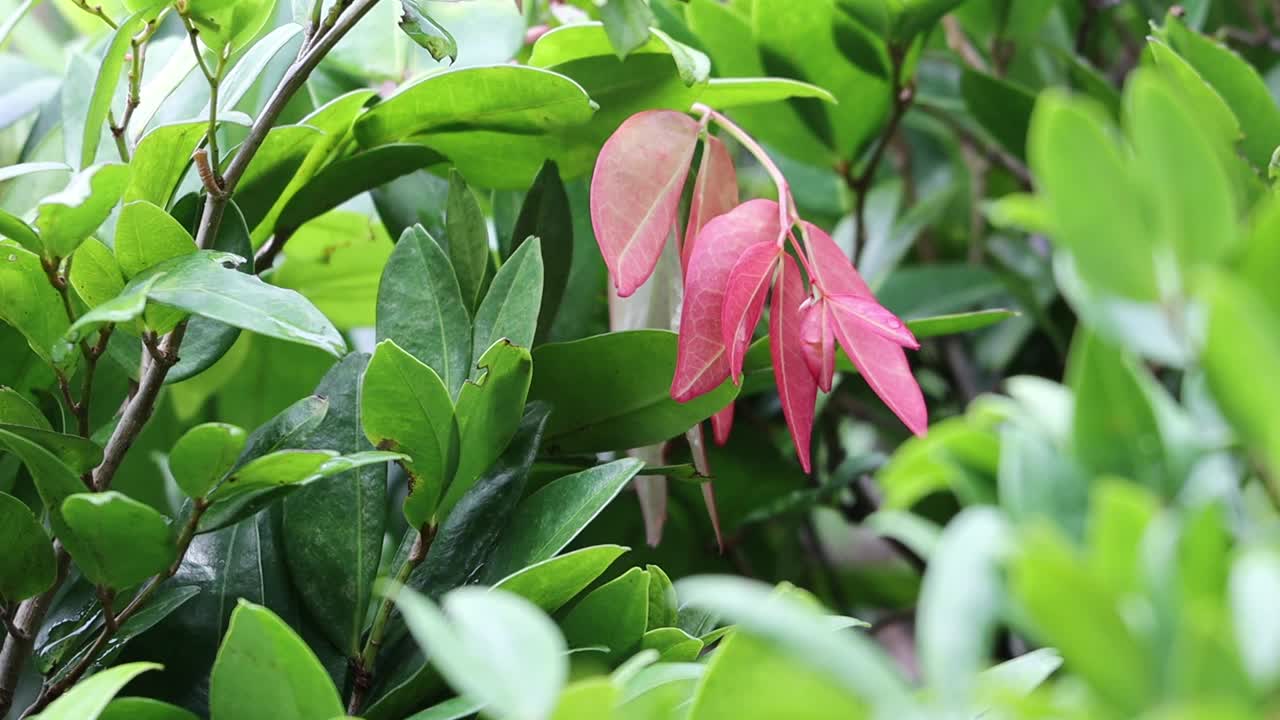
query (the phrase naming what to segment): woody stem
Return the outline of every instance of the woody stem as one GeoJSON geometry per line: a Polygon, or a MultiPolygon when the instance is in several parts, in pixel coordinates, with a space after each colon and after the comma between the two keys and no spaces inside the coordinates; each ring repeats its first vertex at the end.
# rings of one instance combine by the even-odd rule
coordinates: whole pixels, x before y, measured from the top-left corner
{"type": "Polygon", "coordinates": [[[749,134],[726,116],[701,103],[696,103],[691,107],[691,111],[714,121],[734,138],[757,159],[775,184],[778,194],[780,233],[786,234],[792,225],[798,221],[793,200],[788,182],[782,172],[759,143],[749,134]]]}

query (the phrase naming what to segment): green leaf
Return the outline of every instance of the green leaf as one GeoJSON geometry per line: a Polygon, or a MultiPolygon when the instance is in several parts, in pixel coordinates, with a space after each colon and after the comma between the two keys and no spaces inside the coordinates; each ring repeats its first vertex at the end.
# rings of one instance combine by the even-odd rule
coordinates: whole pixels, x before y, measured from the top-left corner
{"type": "Polygon", "coordinates": [[[701,102],[713,107],[725,109],[776,103],[793,98],[814,98],[829,103],[835,103],[836,99],[829,91],[815,85],[787,78],[712,78],[701,95],[701,102]]]}
{"type": "Polygon", "coordinates": [[[0,244],[0,319],[17,329],[26,339],[31,349],[47,363],[53,363],[52,349],[66,331],[69,324],[65,313],[51,311],[61,306],[61,298],[46,277],[40,258],[36,254],[14,245],[0,244]]]}
{"type": "Polygon", "coordinates": [[[646,629],[650,575],[642,568],[631,568],[626,573],[595,589],[570,609],[561,623],[569,647],[580,648],[602,645],[608,648],[608,655],[611,661],[621,660],[638,645],[646,629]]]}
{"type": "MultiPolygon", "coordinates": [[[[460,288],[465,305],[469,312],[476,308],[489,264],[489,236],[486,219],[476,197],[457,170],[451,170],[449,176],[449,188],[446,217],[446,235],[451,263],[460,288]]],[[[474,353],[474,357],[479,357],[483,350],[478,348],[474,353]]]]}
{"type": "Polygon", "coordinates": [[[665,572],[660,567],[651,564],[645,567],[650,576],[647,629],[652,630],[675,627],[678,622],[678,602],[672,582],[665,572]]]}
{"type": "Polygon", "coordinates": [[[969,704],[978,672],[987,667],[1004,594],[1001,565],[1012,548],[1011,532],[1004,518],[994,509],[977,507],[964,510],[948,524],[939,541],[937,552],[931,557],[920,593],[917,642],[924,677],[941,702],[950,707],[963,707],[969,704]]]}
{"type": "Polygon", "coordinates": [[[906,320],[907,326],[918,339],[966,333],[992,326],[1020,315],[1018,312],[1005,309],[992,309],[962,313],[958,313],[906,320]]]}
{"type": "Polygon", "coordinates": [[[1280,144],[1280,112],[1263,78],[1251,64],[1228,47],[1188,28],[1172,14],[1167,17],[1164,32],[1171,45],[1218,92],[1235,114],[1245,135],[1242,146],[1245,154],[1257,168],[1266,168],[1276,147],[1280,144]]]}
{"type": "Polygon", "coordinates": [[[175,561],[176,552],[174,532],[167,518],[148,506],[113,490],[96,493],[81,493],[70,496],[62,503],[62,513],[65,521],[77,537],[76,544],[67,547],[77,565],[87,578],[96,585],[117,589],[129,588],[152,576],[160,573],[175,561]]]}
{"type": "Polygon", "coordinates": [[[161,125],[147,132],[138,143],[130,162],[133,169],[122,199],[127,203],[139,200],[145,200],[161,207],[167,206],[184,172],[190,163],[193,152],[208,129],[207,120],[161,125]]]}
{"type": "Polygon", "coordinates": [[[464,720],[483,710],[484,704],[465,697],[459,696],[438,704],[411,716],[405,720],[464,720]]]}
{"type": "Polygon", "coordinates": [[[78,246],[101,226],[121,197],[130,176],[129,166],[117,164],[100,164],[86,168],[71,178],[65,190],[40,200],[34,224],[47,254],[56,257],[69,257],[78,246]]]}
{"type": "Polygon", "coordinates": [[[532,564],[507,576],[494,584],[494,588],[508,591],[525,598],[547,613],[554,613],[594,582],[619,557],[630,549],[619,545],[601,545],[581,549],[532,564]]]}
{"type": "MultiPolygon", "coordinates": [[[[540,239],[541,263],[545,277],[542,283],[540,310],[537,315],[536,343],[543,341],[556,317],[567,285],[572,264],[574,244],[573,217],[568,198],[555,162],[547,162],[539,172],[528,192],[513,230],[511,247],[513,252],[531,237],[540,239]]],[[[510,338],[518,344],[522,344],[514,338],[510,338]]]]}
{"type": "Polygon", "coordinates": [[[650,38],[650,27],[657,24],[654,16],[646,0],[607,0],[599,9],[604,28],[614,49],[619,58],[623,59],[630,53],[645,43],[650,38]]]}
{"type": "Polygon", "coordinates": [[[116,296],[99,304],[81,316],[65,330],[65,334],[53,346],[53,362],[60,364],[74,362],[78,356],[76,344],[104,325],[130,323],[142,316],[146,309],[148,294],[160,278],[158,274],[147,274],[131,282],[116,296]]]}
{"type": "Polygon", "coordinates": [[[500,340],[479,358],[478,366],[484,370],[476,380],[467,380],[460,392],[456,409],[459,437],[458,466],[437,511],[441,518],[446,517],[461,497],[473,487],[479,476],[500,456],[519,426],[532,376],[532,360],[529,351],[500,340]]]}
{"type": "Polygon", "coordinates": [[[1143,196],[1103,111],[1092,104],[1054,91],[1041,95],[1032,118],[1028,156],[1054,230],[1054,239],[1071,252],[1082,273],[1100,290],[1136,300],[1151,300],[1159,297],[1153,259],[1157,253],[1143,209],[1143,196]]]}
{"type": "MultiPolygon", "coordinates": [[[[543,439],[549,408],[541,404],[530,404],[526,409],[517,432],[499,460],[491,466],[462,498],[441,524],[424,562],[410,577],[409,586],[428,591],[436,597],[475,578],[487,563],[502,528],[507,526],[525,490],[530,470],[543,439]]],[[[407,554],[408,547],[402,545],[402,554],[407,554]]]]}
{"type": "Polygon", "coordinates": [[[287,194],[299,176],[307,172],[307,160],[317,148],[323,148],[330,135],[318,128],[306,125],[283,125],[272,129],[247,167],[235,194],[236,199],[249,227],[255,230],[255,241],[262,242],[260,224],[267,220],[280,197],[287,194]]]}
{"type": "Polygon", "coordinates": [[[458,53],[457,42],[447,29],[429,16],[422,6],[421,0],[403,0],[401,4],[403,11],[399,24],[402,30],[417,44],[428,51],[433,59],[440,61],[447,57],[451,63],[456,61],[458,53]]]}
{"type": "Polygon", "coordinates": [[[892,78],[892,65],[883,39],[848,12],[835,15],[833,29],[836,45],[846,59],[861,70],[873,76],[888,80],[892,78]]]}
{"type": "Polygon", "coordinates": [[[89,241],[80,245],[73,255],[67,279],[75,293],[89,308],[93,308],[118,296],[124,288],[124,277],[117,261],[110,248],[100,242],[89,241]]]}
{"type": "Polygon", "coordinates": [[[433,369],[403,350],[392,340],[384,340],[378,344],[363,377],[360,398],[360,414],[365,434],[375,447],[403,452],[411,458],[405,465],[411,479],[409,496],[405,499],[404,512],[412,528],[420,528],[432,520],[445,486],[458,464],[459,430],[448,391],[433,369]]]}
{"type": "Polygon", "coordinates": [[[5,211],[0,210],[0,238],[10,238],[26,249],[38,253],[42,247],[39,237],[31,226],[21,219],[5,211]]]}
{"type": "Polygon", "coordinates": [[[629,458],[591,468],[556,480],[534,493],[518,507],[514,521],[506,529],[485,570],[485,578],[494,581],[527,566],[551,558],[562,549],[613,500],[644,466],[641,461],[629,458]]]}
{"type": "MultiPolygon", "coordinates": [[[[659,652],[659,662],[693,662],[697,660],[704,648],[704,642],[675,627],[659,627],[646,632],[642,638],[640,646],[642,650],[653,650],[659,652]]],[[[651,584],[650,593],[653,589],[651,584]]]]}
{"type": "MultiPolygon", "coordinates": [[[[311,220],[322,215],[354,197],[379,187],[397,178],[441,162],[444,158],[430,149],[415,144],[390,144],[377,147],[337,160],[326,166],[288,199],[274,225],[276,234],[289,235],[311,220]]],[[[487,236],[485,247],[487,254],[487,236]]]]}
{"type": "Polygon", "coordinates": [[[341,700],[324,667],[302,639],[278,615],[263,607],[241,599],[233,614],[210,677],[210,712],[212,720],[277,720],[282,709],[288,709],[294,718],[331,718],[343,715],[341,700]]]}
{"type": "Polygon", "coordinates": [[[131,278],[162,262],[194,252],[197,248],[193,239],[186,229],[161,208],[146,201],[137,201],[125,205],[118,220],[114,246],[116,258],[126,278],[131,278]]]}
{"type": "Polygon", "coordinates": [[[443,383],[449,398],[455,397],[469,373],[472,354],[470,321],[462,299],[461,292],[447,255],[420,225],[405,231],[388,261],[379,285],[377,311],[377,337],[379,341],[391,340],[434,371],[443,383]]]}
{"type": "Polygon", "coordinates": [[[170,704],[148,698],[134,697],[114,699],[99,717],[99,720],[199,720],[197,716],[186,710],[170,704]]]}
{"type": "MultiPolygon", "coordinates": [[[[303,604],[327,638],[348,656],[358,656],[373,583],[377,573],[386,523],[387,491],[386,464],[369,465],[312,484],[286,497],[283,504],[283,537],[288,565],[303,604]]],[[[361,426],[360,389],[361,377],[369,363],[369,355],[353,353],[332,368],[315,390],[316,395],[328,398],[329,410],[321,424],[305,439],[307,448],[327,449],[349,454],[373,450],[361,426]]]]}
{"type": "Polygon", "coordinates": [[[209,500],[216,502],[232,498],[237,495],[280,486],[294,485],[314,477],[326,463],[338,456],[336,452],[318,450],[284,449],[256,458],[238,467],[221,483],[209,493],[209,500]]]}
{"type": "Polygon", "coordinates": [[[7,549],[0,559],[0,600],[4,603],[16,603],[44,592],[54,584],[56,570],[56,564],[51,543],[39,521],[24,503],[11,495],[0,493],[0,545],[7,549]]]}
{"type": "Polygon", "coordinates": [[[1036,99],[1032,92],[1010,81],[966,67],[961,75],[960,90],[969,113],[1007,150],[1015,156],[1025,160],[1030,122],[1036,99]]]}
{"type": "Polygon", "coordinates": [[[245,46],[267,23],[275,6],[275,0],[188,0],[190,20],[199,32],[200,40],[217,54],[229,53],[227,49],[237,50],[245,46]]]}
{"type": "Polygon", "coordinates": [[[908,41],[917,35],[927,33],[946,14],[961,4],[965,0],[904,0],[900,3],[901,9],[895,36],[901,41],[908,41]]]}
{"type": "Polygon", "coordinates": [[[628,449],[657,443],[679,435],[724,407],[735,397],[738,388],[728,381],[716,390],[687,403],[678,403],[670,398],[670,382],[674,372],[677,341],[676,333],[658,330],[640,330],[606,334],[571,342],[544,345],[534,350],[535,376],[529,392],[530,399],[546,401],[556,409],[548,430],[548,451],[552,454],[628,449]]]}
{"type": "Polygon", "coordinates": [[[1040,648],[999,664],[981,672],[977,677],[977,692],[980,697],[989,697],[993,703],[1012,697],[1019,697],[1028,695],[1047,680],[1062,664],[1062,656],[1053,648],[1040,648]]]}
{"type": "Polygon", "coordinates": [[[308,222],[289,239],[283,264],[277,264],[270,277],[273,284],[295,290],[310,300],[340,329],[375,327],[379,280],[395,247],[381,221],[362,213],[337,209],[308,222]]]}
{"type": "Polygon", "coordinates": [[[51,430],[20,424],[0,423],[0,429],[21,437],[37,444],[53,454],[74,473],[82,474],[92,470],[102,461],[103,449],[93,441],[79,436],[55,432],[51,430]]]}
{"type": "Polygon", "coordinates": [[[206,423],[192,428],[178,439],[169,454],[169,469],[175,481],[187,496],[193,498],[204,498],[232,468],[245,447],[247,436],[243,429],[226,423],[206,423]]]}
{"type": "Polygon", "coordinates": [[[53,702],[41,713],[34,716],[32,720],[95,720],[100,717],[116,693],[141,673],[161,669],[161,665],[154,663],[138,662],[119,666],[100,672],[77,684],[64,695],[53,702]]]}
{"type": "Polygon", "coordinates": [[[150,300],[247,330],[278,339],[316,347],[339,357],[345,353],[346,343],[326,317],[298,293],[266,284],[256,277],[223,267],[228,255],[209,251],[198,251],[160,264],[151,270],[158,278],[146,293],[150,300]]]}
{"type": "Polygon", "coordinates": [[[299,448],[316,429],[327,415],[329,404],[327,398],[311,395],[292,404],[252,432],[247,439],[244,449],[236,463],[236,467],[242,466],[250,461],[281,449],[292,448],[299,448]]]}
{"type": "MultiPolygon", "coordinates": [[[[687,87],[699,86],[707,82],[710,72],[710,61],[705,54],[673,39],[658,28],[649,28],[644,38],[637,38],[640,42],[629,53],[619,53],[608,29],[603,23],[586,22],[563,25],[542,36],[535,44],[529,65],[559,71],[573,78],[584,65],[575,64],[579,61],[601,58],[611,62],[584,64],[590,67],[619,67],[619,62],[627,59],[624,55],[659,55],[660,64],[670,64],[681,84],[687,87]]],[[[592,92],[592,98],[601,101],[596,93],[592,92]]],[[[608,103],[601,103],[609,112],[608,103]]]]}
{"type": "MultiPolygon", "coordinates": [[[[151,2],[148,7],[131,15],[116,28],[101,60],[93,90],[88,102],[88,108],[83,128],[81,147],[80,167],[86,168],[94,163],[104,126],[107,122],[113,97],[121,78],[126,55],[129,51],[133,37],[139,33],[154,14],[154,9],[166,4],[166,0],[151,2]]],[[[71,253],[58,253],[61,257],[71,253]]]]}
{"type": "Polygon", "coordinates": [[[12,388],[0,385],[0,423],[11,425],[17,425],[51,431],[51,426],[41,411],[20,393],[12,388]]]}
{"type": "Polygon", "coordinates": [[[418,643],[431,651],[432,661],[456,691],[483,705],[488,713],[513,720],[541,720],[549,715],[568,677],[568,664],[565,643],[554,623],[530,603],[510,593],[474,588],[461,588],[444,596],[441,610],[429,600],[408,589],[401,589],[396,601],[418,643]]]}
{"type": "Polygon", "coordinates": [[[39,495],[49,513],[49,521],[55,535],[70,549],[77,541],[63,517],[62,504],[68,497],[84,491],[86,487],[76,475],[54,455],[37,444],[12,432],[0,428],[0,444],[6,447],[26,465],[39,495]]]}
{"type": "Polygon", "coordinates": [[[504,263],[495,276],[484,299],[476,313],[474,322],[472,356],[478,359],[495,344],[503,340],[522,348],[532,348],[540,317],[539,313],[544,293],[543,260],[541,254],[541,240],[533,237],[530,242],[525,243],[504,263]]]}
{"type": "MultiPolygon", "coordinates": [[[[718,613],[726,621],[740,625],[726,643],[755,645],[753,656],[769,648],[790,662],[770,664],[775,668],[798,666],[806,668],[809,676],[820,675],[822,680],[809,679],[804,683],[825,697],[853,697],[874,705],[888,716],[909,717],[912,703],[908,688],[891,663],[871,639],[850,632],[832,632],[830,617],[822,614],[791,592],[782,592],[743,578],[720,576],[684,578],[676,584],[677,592],[685,605],[718,613]]],[[[691,717],[698,718],[719,717],[709,709],[713,693],[711,675],[723,660],[710,669],[691,717]]],[[[769,698],[765,693],[746,693],[751,683],[733,682],[747,702],[769,698]]],[[[717,682],[722,686],[713,692],[724,703],[729,679],[741,676],[726,671],[717,682]]],[[[728,647],[722,646],[718,652],[725,652],[728,647]]]]}
{"type": "Polygon", "coordinates": [[[577,83],[559,74],[528,66],[500,65],[459,69],[431,75],[404,88],[360,117],[354,127],[355,137],[364,148],[373,147],[438,130],[454,132],[470,129],[488,129],[519,133],[535,133],[569,129],[587,122],[595,111],[588,94],[577,83]],[[455,98],[453,102],[439,103],[441,97],[455,98]]]}

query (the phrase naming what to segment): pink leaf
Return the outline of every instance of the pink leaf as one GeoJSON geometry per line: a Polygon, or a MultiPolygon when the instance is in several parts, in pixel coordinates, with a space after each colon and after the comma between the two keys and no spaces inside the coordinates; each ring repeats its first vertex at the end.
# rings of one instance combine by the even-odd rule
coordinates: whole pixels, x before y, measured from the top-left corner
{"type": "Polygon", "coordinates": [[[829,316],[830,312],[825,301],[808,304],[803,310],[802,325],[802,338],[804,342],[805,360],[820,389],[824,392],[830,392],[834,374],[834,334],[829,316]]]}
{"type": "Polygon", "coordinates": [[[912,432],[924,436],[928,424],[927,409],[919,386],[914,378],[902,347],[894,341],[885,338],[859,320],[846,313],[833,312],[834,330],[839,343],[872,389],[912,432]]]}
{"type": "Polygon", "coordinates": [[[591,185],[591,216],[596,238],[619,295],[626,298],[643,284],[653,271],[669,233],[675,224],[680,199],[690,167],[699,129],[698,123],[682,113],[662,110],[637,113],[624,122],[605,144],[598,157],[591,185]]]}
{"type": "Polygon", "coordinates": [[[824,294],[845,294],[869,298],[873,298],[871,291],[854,267],[849,259],[830,236],[818,227],[808,223],[802,223],[807,236],[810,253],[810,264],[816,276],[815,281],[824,294]]]}
{"type": "Polygon", "coordinates": [[[873,299],[856,295],[834,294],[826,297],[831,309],[837,314],[845,314],[863,323],[884,338],[911,349],[919,349],[919,343],[906,325],[892,313],[873,299]]]}
{"type": "Polygon", "coordinates": [[[729,351],[729,363],[731,376],[736,384],[741,382],[743,360],[752,338],[754,329],[759,322],[780,251],[776,244],[761,242],[746,249],[735,264],[729,275],[722,310],[722,321],[723,341],[729,351]]]}
{"type": "Polygon", "coordinates": [[[714,438],[717,445],[723,446],[728,442],[733,424],[735,404],[731,403],[711,417],[714,438]]]}
{"type": "Polygon", "coordinates": [[[687,270],[696,239],[702,228],[712,219],[729,212],[739,204],[739,192],[736,173],[732,158],[723,142],[713,136],[708,136],[701,159],[689,209],[689,218],[685,235],[685,243],[682,249],[682,266],[687,270]]]}
{"type": "MultiPolygon", "coordinates": [[[[699,474],[705,477],[711,477],[712,473],[704,441],[702,425],[700,423],[695,425],[686,432],[686,437],[695,468],[699,474]]],[[[702,482],[701,488],[705,506],[721,553],[724,551],[724,542],[719,514],[713,487],[711,482],[702,482]]]]}
{"type": "Polygon", "coordinates": [[[779,233],[777,204],[769,200],[752,200],[713,220],[702,231],[685,277],[685,294],[681,317],[677,362],[670,394],[676,401],[685,402],[719,387],[729,375],[729,359],[722,328],[722,308],[730,274],[739,257],[751,246],[763,242],[774,244],[779,233]]]}
{"type": "Polygon", "coordinates": [[[816,382],[805,361],[801,331],[801,306],[807,295],[799,268],[790,255],[783,255],[781,278],[773,290],[770,320],[770,342],[775,374],[783,411],[802,467],[806,473],[811,472],[810,446],[817,391],[816,382]]]}

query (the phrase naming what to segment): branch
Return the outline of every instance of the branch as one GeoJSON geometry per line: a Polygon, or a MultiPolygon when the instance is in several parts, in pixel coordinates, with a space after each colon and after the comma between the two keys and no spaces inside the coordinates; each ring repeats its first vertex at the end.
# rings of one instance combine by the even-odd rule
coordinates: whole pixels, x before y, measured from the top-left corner
{"type": "Polygon", "coordinates": [[[875,148],[860,174],[853,176],[851,167],[846,167],[843,173],[848,187],[855,193],[855,215],[856,237],[853,262],[856,265],[866,243],[866,200],[880,163],[888,147],[891,143],[902,121],[914,100],[914,88],[909,84],[904,85],[901,78],[904,59],[902,50],[896,48],[891,51],[893,67],[891,89],[893,95],[891,112],[888,123],[878,140],[875,148]]]}

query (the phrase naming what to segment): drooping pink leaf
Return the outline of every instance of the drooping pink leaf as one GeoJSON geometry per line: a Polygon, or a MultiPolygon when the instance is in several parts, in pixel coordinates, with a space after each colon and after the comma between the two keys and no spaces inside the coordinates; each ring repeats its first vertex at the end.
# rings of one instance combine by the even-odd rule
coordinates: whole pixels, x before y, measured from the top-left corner
{"type": "Polygon", "coordinates": [[[810,254],[810,265],[816,277],[814,279],[824,294],[845,294],[873,298],[870,289],[853,266],[849,258],[826,232],[816,226],[806,222],[802,223],[807,237],[810,254]]]}
{"type": "MultiPolygon", "coordinates": [[[[705,477],[711,477],[712,473],[707,452],[701,423],[695,425],[686,432],[686,437],[695,468],[699,474],[705,477]]],[[[720,519],[712,482],[702,482],[701,489],[705,506],[716,538],[719,550],[723,553],[724,545],[720,519]]]]}
{"type": "Polygon", "coordinates": [[[664,109],[637,113],[624,122],[605,144],[598,157],[591,185],[591,218],[597,241],[619,295],[626,298],[643,284],[654,269],[670,231],[675,226],[679,202],[690,167],[699,129],[698,123],[682,113],[664,109]]]}
{"type": "Polygon", "coordinates": [[[861,296],[844,294],[834,294],[826,296],[830,309],[837,314],[844,314],[862,322],[881,336],[902,346],[912,349],[919,349],[919,343],[906,325],[896,316],[873,299],[861,296]]]}
{"type": "Polygon", "coordinates": [[[723,340],[729,352],[730,374],[736,384],[741,382],[743,362],[755,328],[761,317],[778,258],[782,251],[775,244],[762,242],[745,249],[729,274],[722,310],[722,321],[723,340]]]}
{"type": "Polygon", "coordinates": [[[710,220],[729,212],[739,204],[739,192],[736,171],[732,158],[723,142],[713,136],[708,136],[700,162],[691,201],[682,254],[682,266],[687,270],[698,234],[710,220]]]}
{"type": "Polygon", "coordinates": [[[829,316],[830,312],[824,301],[809,304],[803,309],[802,324],[802,338],[804,342],[805,361],[822,392],[830,392],[832,386],[834,373],[834,334],[829,316]]]}
{"type": "Polygon", "coordinates": [[[685,294],[681,317],[677,363],[671,387],[671,396],[677,401],[686,402],[718,387],[729,375],[729,359],[722,328],[722,308],[730,274],[739,257],[751,246],[763,242],[774,244],[779,233],[778,204],[769,200],[752,200],[713,220],[704,227],[692,257],[685,280],[685,294]]]}
{"type": "Polygon", "coordinates": [[[929,419],[921,390],[912,373],[903,349],[897,342],[885,338],[864,323],[848,314],[833,312],[831,316],[837,340],[874,392],[902,421],[915,435],[925,435],[929,419]]]}
{"type": "Polygon", "coordinates": [[[800,271],[795,261],[788,255],[783,255],[781,278],[773,289],[770,322],[770,345],[776,380],[783,411],[803,469],[807,473],[811,471],[810,446],[817,391],[816,381],[805,360],[801,330],[801,306],[807,295],[800,271]]]}
{"type": "Polygon", "coordinates": [[[714,438],[717,445],[723,446],[727,443],[730,436],[734,418],[735,404],[731,403],[711,417],[714,438]]]}

